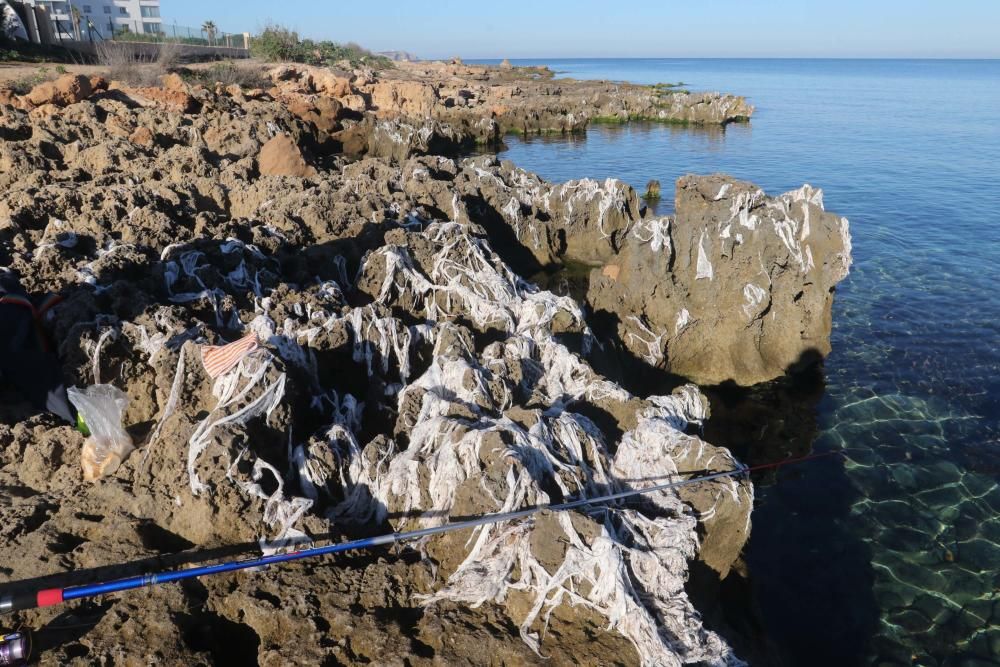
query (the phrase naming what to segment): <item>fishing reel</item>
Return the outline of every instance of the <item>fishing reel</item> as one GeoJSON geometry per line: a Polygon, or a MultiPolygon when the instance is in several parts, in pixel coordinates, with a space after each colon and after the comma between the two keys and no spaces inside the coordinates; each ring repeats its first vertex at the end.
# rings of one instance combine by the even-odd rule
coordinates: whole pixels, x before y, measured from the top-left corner
{"type": "Polygon", "coordinates": [[[16,632],[10,634],[0,635],[0,667],[22,667],[28,664],[31,650],[31,640],[28,634],[21,632],[16,632]]]}

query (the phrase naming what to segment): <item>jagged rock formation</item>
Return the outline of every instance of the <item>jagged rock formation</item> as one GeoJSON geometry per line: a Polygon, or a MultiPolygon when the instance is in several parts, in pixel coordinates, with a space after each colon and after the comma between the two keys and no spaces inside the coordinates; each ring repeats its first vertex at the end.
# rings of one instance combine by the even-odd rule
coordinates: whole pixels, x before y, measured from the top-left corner
{"type": "Polygon", "coordinates": [[[663,218],[646,217],[633,188],[612,178],[602,183],[588,179],[554,186],[512,165],[485,160],[457,176],[454,187],[469,202],[482,202],[491,215],[479,216],[501,247],[511,248],[508,258],[521,272],[532,273],[551,263],[575,262],[594,266],[586,299],[591,309],[615,321],[613,332],[633,355],[669,372],[707,385],[733,381],[743,386],[763,382],[817,361],[830,352],[831,307],[835,285],[846,277],[852,260],[848,221],[823,210],[822,191],[807,186],[778,197],[767,197],[758,187],[723,176],[685,177],[677,183],[676,216],[663,218]]]}
{"type": "MultiPolygon", "coordinates": [[[[279,176],[312,177],[317,175],[316,169],[308,164],[300,148],[293,138],[286,134],[278,134],[262,146],[258,159],[258,167],[262,176],[279,176]]],[[[131,141],[137,143],[134,138],[130,136],[131,141]]]]}
{"type": "Polygon", "coordinates": [[[602,182],[587,179],[554,185],[508,163],[479,157],[451,173],[434,164],[416,171],[404,186],[417,203],[461,220],[472,219],[483,226],[517,271],[529,275],[548,265],[569,262],[593,266],[587,298],[591,310],[617,321],[612,331],[633,355],[667,371],[705,385],[733,381],[744,386],[759,383],[814,363],[830,352],[831,308],[835,286],[846,277],[851,263],[851,244],[847,220],[823,210],[822,191],[806,186],[778,197],[767,197],[758,187],[723,176],[685,177],[677,185],[676,216],[668,218],[645,218],[638,196],[630,186],[613,179],[602,182]]]}
{"type": "MultiPolygon", "coordinates": [[[[473,66],[427,62],[423,63],[401,63],[395,68],[377,74],[369,72],[335,74],[339,84],[336,89],[324,83],[333,76],[326,70],[301,66],[283,66],[271,73],[280,89],[293,93],[312,92],[335,96],[354,111],[371,111],[383,118],[402,117],[431,118],[461,127],[479,126],[484,119],[495,121],[501,134],[509,132],[535,133],[583,131],[589,122],[622,122],[639,119],[672,123],[720,125],[749,120],[754,110],[744,98],[716,93],[690,93],[661,87],[597,81],[551,80],[552,73],[544,68],[526,68],[473,66]]],[[[480,141],[491,140],[492,136],[479,136],[480,141]]]]}
{"type": "Polygon", "coordinates": [[[618,314],[620,339],[637,355],[676,374],[707,385],[731,381],[745,386],[771,379],[824,358],[830,351],[831,312],[834,287],[847,276],[852,259],[848,220],[824,211],[821,191],[807,185],[777,197],[768,197],[757,186],[722,176],[688,177],[678,180],[675,217],[641,220],[630,229],[620,253],[592,276],[588,299],[594,309],[618,314]]]}
{"type": "MultiPolygon", "coordinates": [[[[448,518],[656,483],[685,469],[736,467],[730,454],[687,432],[708,417],[707,401],[692,384],[664,396],[637,397],[593,370],[586,358],[595,341],[585,312],[576,301],[527,284],[514,269],[569,259],[606,264],[628,250],[640,211],[634,192],[615,182],[554,185],[492,158],[406,157],[436,146],[414,126],[416,138],[379,139],[381,118],[349,118],[350,104],[322,106],[314,94],[192,87],[171,80],[171,88],[136,90],[110,83],[84,100],[43,113],[0,106],[0,264],[19,273],[29,290],[60,290],[66,297],[49,322],[72,384],[115,383],[132,397],[126,420],[139,447],[111,477],[85,486],[78,466],[82,436],[2,394],[0,402],[1,559],[6,579],[55,576],[70,570],[116,564],[104,576],[135,574],[150,563],[126,564],[194,547],[246,544],[274,549],[305,538],[346,537],[440,523],[448,518]],[[214,383],[201,367],[197,345],[236,339],[252,330],[264,345],[214,383]],[[349,139],[387,157],[349,161],[342,151],[349,139]]],[[[83,614],[93,627],[50,644],[42,659],[57,662],[143,661],[153,654],[170,663],[197,663],[224,656],[264,664],[335,662],[532,662],[546,654],[553,663],[740,664],[721,638],[704,627],[684,590],[689,559],[699,558],[724,575],[747,539],[753,490],[745,479],[726,479],[597,512],[537,517],[460,535],[434,537],[393,555],[386,551],[324,567],[302,565],[120,597],[83,614]]],[[[16,621],[44,628],[60,611],[48,609],[21,615],[16,621]]]]}

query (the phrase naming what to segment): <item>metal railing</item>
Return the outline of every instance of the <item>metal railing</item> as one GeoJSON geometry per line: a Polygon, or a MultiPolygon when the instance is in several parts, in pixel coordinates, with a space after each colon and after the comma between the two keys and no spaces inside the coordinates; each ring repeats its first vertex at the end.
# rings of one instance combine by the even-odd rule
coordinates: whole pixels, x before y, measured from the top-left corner
{"type": "Polygon", "coordinates": [[[93,22],[80,26],[81,39],[87,41],[109,41],[139,43],[176,43],[194,46],[240,49],[249,49],[247,37],[243,34],[227,33],[216,29],[208,30],[176,25],[167,23],[139,22],[140,30],[121,24],[117,24],[110,20],[102,26],[93,22]]]}

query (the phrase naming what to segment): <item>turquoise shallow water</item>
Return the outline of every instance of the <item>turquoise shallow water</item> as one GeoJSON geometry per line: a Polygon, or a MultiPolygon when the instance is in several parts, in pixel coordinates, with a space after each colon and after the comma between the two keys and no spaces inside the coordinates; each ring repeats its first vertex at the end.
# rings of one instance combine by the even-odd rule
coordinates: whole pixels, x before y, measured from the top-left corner
{"type": "MultiPolygon", "coordinates": [[[[758,482],[758,500],[747,558],[753,584],[749,602],[727,605],[726,620],[766,646],[767,659],[792,665],[1000,665],[1000,264],[1000,61],[728,60],[537,60],[566,76],[652,83],[683,81],[691,90],[718,90],[746,95],[758,108],[751,124],[704,130],[642,124],[592,127],[585,137],[509,138],[505,157],[552,180],[618,177],[640,189],[653,177],[667,185],[684,173],[726,172],[758,184],[773,195],[809,183],[824,189],[826,208],[851,219],[855,262],[851,276],[837,291],[832,351],[821,378],[712,394],[717,423],[708,427],[709,440],[729,445],[751,462],[847,447],[850,456],[787,468],[758,482]]],[[[666,195],[661,212],[669,212],[672,197],[666,195]]]]}

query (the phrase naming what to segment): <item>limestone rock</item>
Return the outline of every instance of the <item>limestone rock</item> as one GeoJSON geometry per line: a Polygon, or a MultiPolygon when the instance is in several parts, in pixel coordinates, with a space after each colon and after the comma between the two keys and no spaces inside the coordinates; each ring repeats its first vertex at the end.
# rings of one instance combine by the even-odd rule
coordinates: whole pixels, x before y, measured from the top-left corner
{"type": "MultiPolygon", "coordinates": [[[[708,414],[705,399],[693,385],[667,396],[636,397],[592,367],[593,323],[579,301],[538,288],[523,277],[540,263],[586,262],[651,301],[672,290],[673,275],[649,272],[642,286],[628,272],[651,231],[634,191],[616,180],[553,184],[491,156],[457,160],[442,154],[499,132],[490,108],[500,97],[513,107],[545,89],[544,72],[516,68],[494,92],[496,68],[465,66],[442,70],[429,63],[427,81],[443,87],[430,119],[345,112],[328,124],[333,99],[292,68],[278,78],[273,97],[121,88],[66,107],[44,104],[34,116],[5,106],[0,119],[0,262],[21,274],[28,289],[66,294],[47,324],[60,342],[68,382],[113,381],[133,398],[126,420],[148,432],[147,457],[131,456],[98,484],[80,486],[82,435],[0,400],[0,486],[31,492],[0,495],[0,558],[9,565],[8,582],[112,563],[142,563],[163,553],[331,534],[353,537],[442,522],[461,516],[629,488],[689,468],[736,466],[731,454],[689,434],[708,414]],[[239,371],[220,383],[207,378],[196,343],[220,344],[256,332],[262,345],[239,371]],[[442,100],[459,97],[468,104],[444,122],[442,100]],[[328,151],[312,165],[303,150],[328,151]],[[349,132],[359,154],[346,155],[349,132]]],[[[349,663],[400,664],[418,654],[440,662],[480,663],[494,655],[517,665],[552,656],[551,663],[741,664],[723,639],[705,627],[685,590],[689,561],[698,557],[723,574],[745,540],[753,489],[732,479],[679,493],[662,493],[604,514],[542,515],[466,535],[428,539],[424,558],[359,559],[337,568],[278,568],[268,576],[205,579],[205,590],[168,586],[110,600],[84,637],[43,651],[42,662],[142,662],[152,651],[171,664],[210,664],[222,647],[240,664],[349,663]],[[193,634],[241,638],[230,646],[183,640],[193,634]]],[[[385,79],[409,74],[357,72],[352,84],[362,102],[385,79]]],[[[140,575],[139,565],[124,565],[114,576],[140,575]]],[[[706,219],[722,216],[711,200],[703,206],[706,219]]],[[[824,216],[810,208],[813,236],[824,216]]]]}
{"type": "Polygon", "coordinates": [[[189,94],[191,93],[191,88],[178,73],[170,73],[162,76],[162,87],[167,90],[189,94]]]}
{"type": "Polygon", "coordinates": [[[340,128],[339,120],[343,107],[341,103],[334,99],[326,97],[318,97],[310,99],[302,95],[288,95],[284,100],[289,111],[299,118],[313,124],[320,131],[329,134],[334,132],[340,128]]]}
{"type": "Polygon", "coordinates": [[[414,82],[385,81],[374,84],[371,93],[372,104],[375,111],[386,116],[399,115],[410,116],[420,118],[430,115],[437,102],[438,98],[436,89],[426,84],[414,82]]]}
{"type": "Polygon", "coordinates": [[[434,154],[439,155],[455,155],[465,148],[471,148],[476,141],[451,127],[431,120],[406,119],[399,118],[392,120],[381,120],[374,123],[368,147],[368,154],[374,157],[385,157],[401,161],[413,156],[434,154]]]}
{"type": "Polygon", "coordinates": [[[628,185],[615,179],[598,180],[582,179],[560,184],[550,183],[507,162],[502,162],[493,157],[482,157],[464,162],[454,186],[468,207],[477,209],[476,222],[485,226],[498,246],[521,256],[528,254],[531,258],[520,261],[508,256],[520,272],[532,273],[541,267],[568,262],[599,266],[614,257],[640,213],[639,197],[628,185]]]}
{"type": "Polygon", "coordinates": [[[330,97],[338,98],[346,96],[352,93],[351,77],[340,75],[327,69],[322,69],[313,74],[313,84],[317,92],[330,97]]]}
{"type": "Polygon", "coordinates": [[[33,119],[37,120],[51,117],[58,114],[62,108],[58,105],[51,103],[47,103],[34,108],[28,113],[33,119]]]}
{"type": "Polygon", "coordinates": [[[16,106],[18,102],[18,95],[12,90],[5,88],[0,88],[0,105],[9,106],[16,106]]]}
{"type": "Polygon", "coordinates": [[[152,131],[146,127],[138,127],[129,137],[130,141],[141,146],[150,147],[155,143],[155,137],[152,131]]]}
{"type": "Polygon", "coordinates": [[[279,94],[317,94],[338,99],[344,106],[357,112],[372,111],[382,119],[399,116],[430,118],[453,125],[470,126],[484,119],[497,121],[501,134],[511,131],[527,133],[581,132],[593,121],[626,122],[635,118],[674,123],[720,125],[749,119],[754,109],[744,98],[716,93],[690,93],[657,87],[602,81],[552,81],[552,72],[544,68],[514,68],[507,62],[499,67],[425,62],[417,63],[402,62],[392,69],[377,73],[356,70],[351,78],[332,70],[304,65],[284,65],[271,71],[270,76],[279,94]]]}
{"type": "Polygon", "coordinates": [[[182,90],[157,87],[133,87],[114,80],[108,87],[108,91],[116,91],[124,96],[134,104],[146,108],[158,108],[177,113],[191,113],[197,110],[198,104],[192,95],[182,90]]]}
{"type": "Polygon", "coordinates": [[[54,81],[40,83],[34,87],[25,97],[33,106],[42,106],[48,104],[63,106],[74,104],[88,98],[93,93],[90,79],[86,76],[65,74],[54,81]]]}
{"type": "Polygon", "coordinates": [[[592,272],[588,299],[593,307],[620,314],[619,335],[633,353],[666,370],[703,384],[716,384],[731,380],[743,386],[769,380],[821,359],[830,352],[831,311],[834,288],[847,274],[851,263],[851,244],[847,220],[824,211],[821,191],[807,186],[777,197],[769,197],[752,184],[719,175],[707,177],[689,176],[678,180],[675,218],[637,220],[614,263],[621,268],[616,272],[592,272]]]}
{"type": "Polygon", "coordinates": [[[365,112],[368,108],[368,102],[366,98],[359,94],[350,94],[339,98],[339,101],[344,107],[358,113],[365,112]]]}
{"type": "Polygon", "coordinates": [[[262,148],[258,158],[259,170],[262,176],[290,176],[303,178],[314,177],[317,173],[316,169],[307,163],[300,148],[290,136],[285,134],[280,134],[268,141],[262,148]]]}
{"type": "Polygon", "coordinates": [[[664,95],[654,108],[644,110],[639,114],[650,119],[660,119],[675,122],[704,125],[725,124],[729,122],[749,120],[754,109],[743,97],[713,93],[685,93],[677,92],[664,95]]]}

